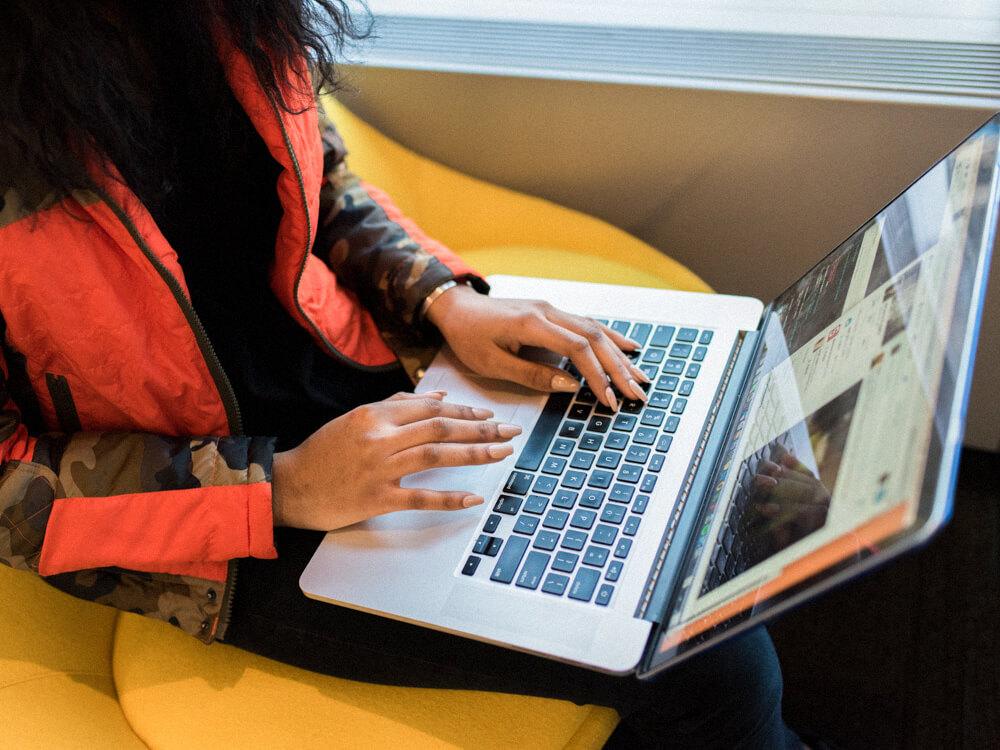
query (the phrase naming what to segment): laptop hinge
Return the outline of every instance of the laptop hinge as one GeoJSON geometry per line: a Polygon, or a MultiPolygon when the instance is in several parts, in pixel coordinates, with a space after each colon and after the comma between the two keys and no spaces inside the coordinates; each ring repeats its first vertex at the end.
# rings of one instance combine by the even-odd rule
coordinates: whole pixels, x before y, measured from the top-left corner
{"type": "Polygon", "coordinates": [[[663,576],[664,571],[675,571],[684,560],[687,544],[672,545],[680,530],[680,539],[687,538],[687,529],[700,515],[697,501],[689,507],[688,499],[708,497],[707,487],[715,471],[714,460],[702,465],[703,457],[720,455],[729,427],[738,404],[746,374],[753,359],[759,335],[758,331],[742,331],[739,335],[730,354],[728,362],[687,472],[685,481],[679,493],[672,517],[661,540],[659,551],[646,583],[643,594],[635,613],[636,617],[659,623],[666,608],[666,604],[675,589],[674,575],[663,576]]]}

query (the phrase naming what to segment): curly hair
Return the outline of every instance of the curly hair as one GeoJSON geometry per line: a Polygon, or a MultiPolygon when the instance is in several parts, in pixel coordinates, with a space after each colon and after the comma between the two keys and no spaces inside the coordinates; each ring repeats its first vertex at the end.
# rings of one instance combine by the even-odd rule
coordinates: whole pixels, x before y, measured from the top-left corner
{"type": "Polygon", "coordinates": [[[157,82],[150,62],[150,49],[168,50],[180,74],[194,75],[218,66],[216,41],[221,33],[250,61],[258,80],[280,106],[290,111],[284,87],[337,86],[334,64],[347,45],[371,35],[371,18],[363,6],[360,21],[343,0],[89,0],[82,2],[38,2],[34,0],[9,0],[0,27],[0,177],[0,196],[13,187],[28,208],[93,184],[87,169],[87,156],[97,149],[133,164],[118,164],[126,174],[139,174],[150,156],[149,139],[158,135],[150,100],[157,96],[157,82]],[[304,56],[311,61],[315,80],[295,80],[289,72],[304,56]]]}

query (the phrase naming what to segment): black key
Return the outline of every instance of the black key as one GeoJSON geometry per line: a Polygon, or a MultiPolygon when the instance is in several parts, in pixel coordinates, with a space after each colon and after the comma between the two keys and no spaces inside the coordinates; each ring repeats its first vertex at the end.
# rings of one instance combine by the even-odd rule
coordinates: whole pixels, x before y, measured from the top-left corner
{"type": "Polygon", "coordinates": [[[586,565],[597,567],[603,567],[609,556],[609,551],[607,548],[597,547],[592,545],[587,548],[582,562],[586,565]]]}
{"type": "Polygon", "coordinates": [[[662,375],[657,381],[655,385],[655,389],[672,392],[676,389],[680,379],[674,375],[662,375]]]}
{"type": "Polygon", "coordinates": [[[634,484],[637,483],[642,475],[642,468],[643,467],[631,464],[625,464],[620,469],[617,476],[618,480],[634,484]]]}
{"type": "Polygon", "coordinates": [[[676,343],[671,348],[669,354],[670,357],[684,359],[689,357],[693,348],[690,344],[682,343],[676,343]]]}
{"type": "Polygon", "coordinates": [[[695,348],[692,354],[692,360],[696,362],[703,362],[707,354],[707,348],[703,346],[700,346],[695,348]]]}
{"type": "Polygon", "coordinates": [[[677,341],[689,343],[696,341],[699,333],[697,329],[691,328],[681,328],[677,333],[677,341]]]}
{"type": "Polygon", "coordinates": [[[556,595],[561,595],[565,592],[570,580],[567,576],[551,573],[547,576],[542,588],[543,592],[556,595]]]}
{"type": "Polygon", "coordinates": [[[684,371],[685,360],[669,359],[663,364],[662,370],[665,374],[676,375],[681,375],[684,371]]]}
{"type": "Polygon", "coordinates": [[[620,505],[608,504],[603,511],[600,517],[600,521],[609,523],[620,524],[625,516],[626,510],[625,506],[620,505]]]}
{"type": "Polygon", "coordinates": [[[619,432],[609,434],[605,443],[606,448],[614,450],[624,450],[628,444],[629,438],[629,434],[619,432]]]}
{"type": "Polygon", "coordinates": [[[577,500],[577,493],[571,491],[566,489],[560,489],[555,495],[552,501],[553,508],[572,508],[577,500]]]}
{"type": "MultiPolygon", "coordinates": [[[[662,424],[666,414],[663,410],[649,408],[644,412],[640,421],[643,426],[658,427],[662,424]]],[[[675,399],[675,402],[681,399],[675,399]]]]}
{"type": "Polygon", "coordinates": [[[655,379],[658,374],[659,370],[658,366],[651,364],[640,364],[639,368],[646,376],[651,381],[655,379]]]}
{"type": "Polygon", "coordinates": [[[569,595],[570,598],[582,601],[590,601],[593,595],[595,589],[600,579],[600,571],[590,568],[580,568],[576,575],[570,588],[569,595]]]}
{"type": "Polygon", "coordinates": [[[529,536],[533,534],[537,528],[539,522],[539,518],[535,516],[527,516],[523,515],[518,518],[513,530],[517,533],[524,534],[529,536]]]}
{"type": "Polygon", "coordinates": [[[665,456],[661,453],[654,454],[647,467],[652,472],[659,472],[662,468],[665,461],[665,456]]]}
{"type": "Polygon", "coordinates": [[[599,449],[603,441],[602,435],[588,432],[583,435],[579,443],[579,447],[584,450],[595,451],[599,449]]]}
{"type": "Polygon", "coordinates": [[[619,540],[614,552],[614,556],[617,558],[623,559],[627,557],[630,551],[632,544],[632,540],[627,538],[623,538],[619,540]]]}
{"type": "Polygon", "coordinates": [[[670,410],[672,414],[683,414],[687,404],[687,399],[683,398],[676,398],[673,403],[670,410]]]}
{"type": "Polygon", "coordinates": [[[587,534],[580,531],[571,530],[566,532],[563,538],[561,547],[577,551],[582,550],[587,540],[587,534]]]}
{"type": "Polygon", "coordinates": [[[656,442],[658,433],[655,428],[647,427],[642,427],[637,430],[634,436],[634,442],[643,445],[652,445],[656,442]]]}
{"type": "Polygon", "coordinates": [[[550,476],[538,476],[532,488],[536,492],[542,494],[549,495],[556,489],[557,479],[550,476]]]}
{"type": "Polygon", "coordinates": [[[672,435],[666,434],[660,437],[657,443],[656,448],[657,452],[665,453],[669,451],[672,441],[672,435]]]}
{"type": "Polygon", "coordinates": [[[491,580],[506,583],[510,583],[513,579],[523,556],[530,543],[527,538],[520,536],[511,536],[505,543],[491,575],[491,580]]]}
{"type": "Polygon", "coordinates": [[[709,330],[703,330],[697,342],[704,345],[707,345],[711,343],[713,335],[713,331],[709,330]]]}
{"type": "Polygon", "coordinates": [[[637,495],[632,507],[632,511],[637,514],[643,514],[649,502],[649,497],[646,495],[637,495]]]}
{"type": "Polygon", "coordinates": [[[562,482],[562,485],[571,489],[581,489],[586,479],[586,473],[578,470],[572,470],[567,472],[562,482]]]}
{"type": "Polygon", "coordinates": [[[591,406],[592,405],[578,402],[572,405],[567,415],[571,419],[580,421],[584,421],[589,418],[591,411],[591,406]]]}
{"type": "Polygon", "coordinates": [[[591,475],[588,484],[591,487],[595,487],[599,489],[607,489],[610,485],[613,479],[613,475],[611,472],[603,470],[594,470],[591,475]]]}
{"type": "Polygon", "coordinates": [[[533,475],[528,473],[516,471],[511,473],[505,486],[504,491],[511,493],[522,495],[526,494],[530,488],[531,484],[534,479],[533,475]]]}
{"type": "Polygon", "coordinates": [[[480,534],[474,546],[473,551],[478,554],[484,554],[489,547],[492,537],[486,534],[480,534]]]}
{"type": "Polygon", "coordinates": [[[542,575],[546,569],[550,556],[541,552],[535,551],[530,551],[516,583],[517,586],[534,590],[537,588],[541,580],[542,575]]]}
{"type": "Polygon", "coordinates": [[[598,466],[605,469],[616,469],[621,459],[622,455],[620,452],[614,451],[603,451],[598,458],[597,463],[598,466]]]}
{"type": "Polygon", "coordinates": [[[639,464],[645,464],[649,458],[650,454],[650,448],[639,445],[632,445],[629,449],[625,456],[626,461],[639,464]]]}
{"type": "Polygon", "coordinates": [[[630,515],[624,525],[622,533],[627,536],[634,536],[637,532],[641,522],[640,516],[630,515]]]}
{"type": "Polygon", "coordinates": [[[543,462],[541,469],[543,473],[555,475],[560,475],[566,467],[567,462],[564,458],[552,457],[551,456],[543,462]]]}
{"type": "Polygon", "coordinates": [[[598,508],[602,505],[605,498],[605,493],[598,490],[589,489],[583,491],[580,501],[580,505],[583,507],[592,508],[598,508]]]}
{"type": "Polygon", "coordinates": [[[628,503],[632,498],[636,488],[626,484],[615,483],[610,492],[609,499],[612,501],[620,503],[628,503]]]}
{"type": "Polygon", "coordinates": [[[598,433],[606,433],[612,424],[612,420],[610,416],[594,415],[590,420],[587,426],[587,431],[598,433]]]}
{"type": "Polygon", "coordinates": [[[551,451],[551,455],[562,456],[567,456],[571,454],[575,447],[574,441],[563,438],[558,438],[553,444],[551,451]]]}
{"type": "Polygon", "coordinates": [[[666,347],[670,344],[675,332],[675,328],[672,326],[663,326],[661,325],[656,328],[650,343],[651,346],[666,347]]]}
{"type": "Polygon", "coordinates": [[[684,380],[681,385],[679,391],[679,395],[685,397],[690,396],[693,389],[694,381],[690,380],[684,380]]]}
{"type": "Polygon", "coordinates": [[[462,571],[462,575],[472,576],[476,571],[481,560],[481,558],[474,555],[470,555],[465,564],[462,571]]]}
{"type": "Polygon", "coordinates": [[[574,570],[579,560],[579,555],[565,550],[561,550],[556,553],[552,563],[552,569],[557,571],[569,573],[574,570]]]}
{"type": "Polygon", "coordinates": [[[528,513],[539,514],[544,512],[548,503],[548,499],[539,495],[530,495],[525,502],[524,507],[524,511],[528,513]]]}
{"type": "Polygon", "coordinates": [[[515,465],[519,469],[530,471],[535,471],[541,463],[556,432],[564,414],[572,399],[572,394],[568,393],[557,392],[550,395],[515,465]]]}
{"type": "Polygon", "coordinates": [[[653,474],[647,474],[643,477],[640,489],[641,492],[652,492],[655,486],[657,480],[657,476],[653,474]]]}
{"type": "Polygon", "coordinates": [[[542,524],[545,528],[561,530],[566,524],[569,518],[569,514],[564,511],[552,509],[546,514],[542,524]]]}
{"type": "Polygon", "coordinates": [[[592,404],[597,403],[597,397],[589,387],[590,386],[585,386],[577,392],[576,397],[577,401],[592,404]]]}
{"type": "MultiPolygon", "coordinates": [[[[625,400],[620,404],[619,411],[619,415],[630,415],[639,414],[645,405],[645,402],[638,400],[625,400]]],[[[648,391],[650,384],[644,383],[639,386],[648,391]]]]}
{"type": "Polygon", "coordinates": [[[680,417],[676,416],[669,416],[666,421],[663,428],[664,432],[672,434],[675,433],[679,426],[680,417]]]}
{"type": "Polygon", "coordinates": [[[624,566],[623,562],[619,560],[613,560],[609,565],[605,575],[605,580],[611,581],[613,582],[618,580],[624,566]]]}
{"type": "Polygon", "coordinates": [[[560,437],[576,438],[579,437],[582,432],[585,424],[582,422],[567,420],[563,425],[559,432],[560,437]]]}
{"type": "Polygon", "coordinates": [[[653,407],[663,409],[668,408],[672,399],[671,395],[662,391],[654,391],[650,396],[648,403],[650,407],[653,407]]]}
{"type": "Polygon", "coordinates": [[[539,549],[550,551],[555,549],[559,540],[559,533],[552,531],[541,530],[536,536],[532,546],[539,549]]]}
{"type": "Polygon", "coordinates": [[[496,514],[490,514],[484,524],[483,531],[487,533],[493,533],[498,527],[501,521],[501,516],[496,514]]]}
{"type": "Polygon", "coordinates": [[[570,463],[570,466],[575,469],[586,471],[592,467],[594,460],[594,454],[590,452],[586,453],[578,451],[573,457],[570,463]]]}
{"type": "Polygon", "coordinates": [[[691,363],[686,370],[685,375],[688,378],[695,378],[699,375],[700,371],[700,365],[696,363],[691,363]]]}
{"type": "Polygon", "coordinates": [[[609,584],[602,584],[598,590],[594,600],[595,604],[602,606],[608,606],[614,591],[614,587],[609,584]]]}
{"type": "Polygon", "coordinates": [[[499,553],[503,543],[502,539],[498,537],[490,537],[488,546],[484,553],[488,556],[494,557],[499,553]]]}
{"type": "Polygon", "coordinates": [[[644,323],[635,323],[632,328],[629,334],[629,338],[638,343],[640,347],[645,345],[647,339],[652,331],[652,325],[644,323]]]}
{"type": "Polygon", "coordinates": [[[610,328],[623,336],[627,336],[631,325],[628,321],[615,320],[610,324],[610,328]]]}
{"type": "Polygon", "coordinates": [[[583,509],[577,509],[574,513],[569,525],[576,528],[590,529],[596,520],[597,516],[596,511],[583,509]]]}
{"type": "Polygon", "coordinates": [[[632,431],[636,425],[637,419],[635,416],[624,414],[619,414],[614,420],[612,425],[613,429],[626,432],[632,431]]]}
{"type": "Polygon", "coordinates": [[[642,361],[644,363],[656,364],[662,362],[665,357],[665,350],[661,349],[650,348],[643,354],[642,361]]]}
{"type": "Polygon", "coordinates": [[[604,524],[598,524],[594,530],[592,537],[594,543],[608,546],[612,545],[617,535],[617,528],[604,524]]]}
{"type": "Polygon", "coordinates": [[[497,513],[501,513],[509,515],[513,515],[517,514],[520,508],[522,500],[516,497],[501,495],[496,502],[494,509],[497,513]]]}

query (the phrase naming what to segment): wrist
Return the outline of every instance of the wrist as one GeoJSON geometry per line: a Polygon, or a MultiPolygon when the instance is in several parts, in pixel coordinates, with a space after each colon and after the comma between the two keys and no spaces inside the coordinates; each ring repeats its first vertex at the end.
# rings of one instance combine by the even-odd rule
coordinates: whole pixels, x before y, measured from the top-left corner
{"type": "Polygon", "coordinates": [[[422,319],[434,325],[440,329],[442,323],[447,316],[449,308],[464,294],[479,294],[465,281],[451,279],[436,288],[425,300],[421,309],[422,319]]]}

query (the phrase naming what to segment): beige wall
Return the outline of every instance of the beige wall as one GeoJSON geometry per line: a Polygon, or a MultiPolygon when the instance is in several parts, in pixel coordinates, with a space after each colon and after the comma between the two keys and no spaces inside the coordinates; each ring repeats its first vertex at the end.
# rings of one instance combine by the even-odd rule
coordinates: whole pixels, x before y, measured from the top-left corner
{"type": "MultiPolygon", "coordinates": [[[[636,235],[691,267],[717,290],[770,299],[922,173],[931,164],[992,113],[986,110],[456,74],[354,67],[345,71],[356,90],[340,98],[372,124],[415,150],[462,171],[596,215],[636,235]]],[[[993,397],[993,385],[1000,383],[1000,274],[993,272],[966,443],[991,450],[1000,449],[1000,398],[993,397]]]]}

